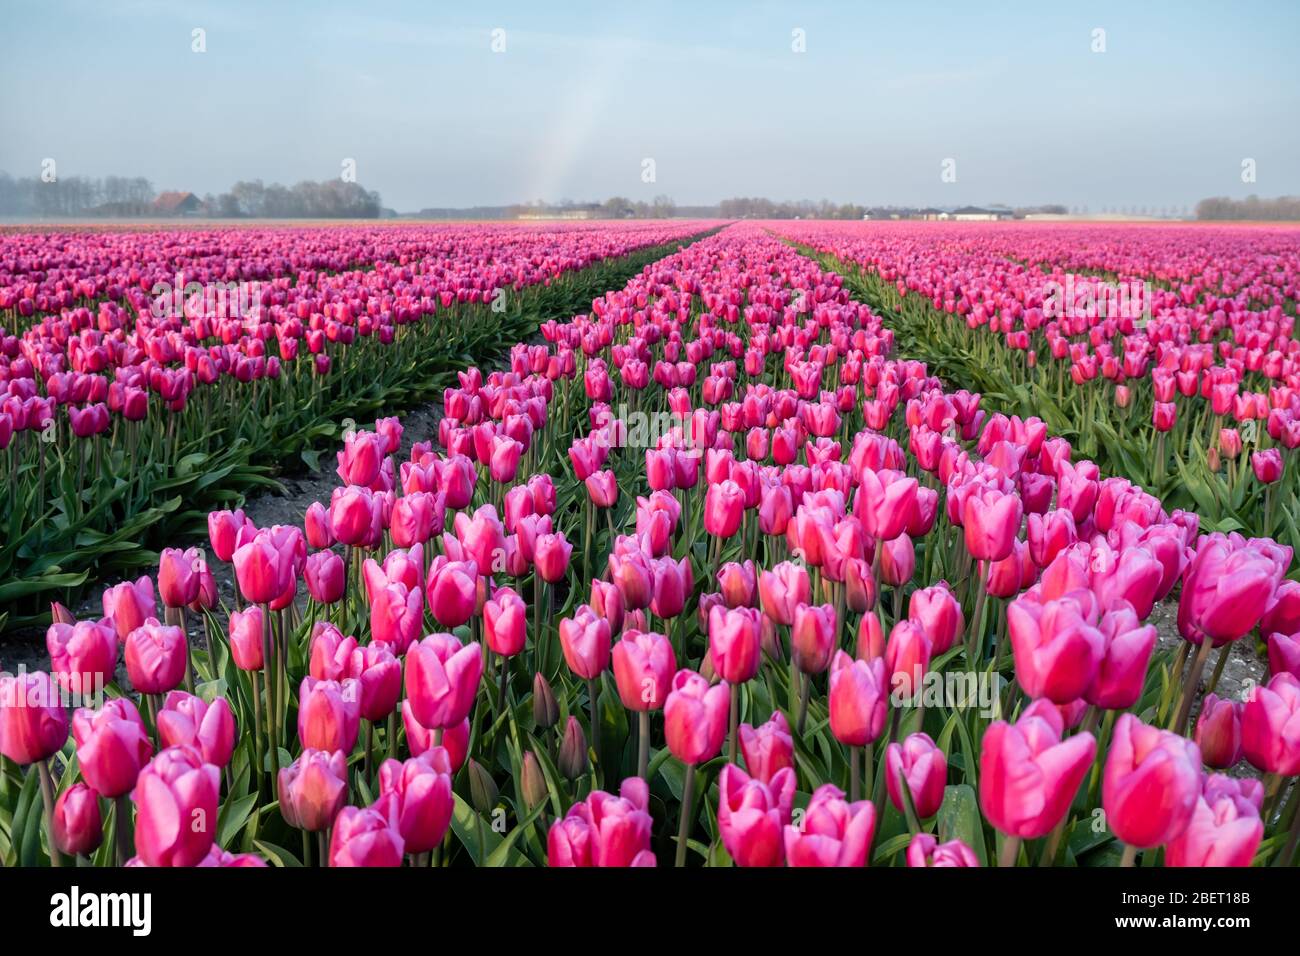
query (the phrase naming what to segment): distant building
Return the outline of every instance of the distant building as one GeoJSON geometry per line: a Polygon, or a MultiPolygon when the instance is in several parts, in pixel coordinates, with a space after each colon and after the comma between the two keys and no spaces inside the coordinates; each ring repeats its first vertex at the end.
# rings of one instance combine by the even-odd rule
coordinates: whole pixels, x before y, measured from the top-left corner
{"type": "Polygon", "coordinates": [[[165,216],[185,216],[196,215],[202,210],[202,202],[191,192],[170,191],[161,193],[154,201],[154,213],[165,216]]]}
{"type": "Polygon", "coordinates": [[[588,220],[596,217],[594,210],[578,208],[580,209],[559,209],[543,212],[529,212],[520,214],[517,218],[521,220],[588,220]]]}
{"type": "Polygon", "coordinates": [[[982,208],[969,206],[959,208],[953,211],[951,218],[957,221],[995,221],[1012,218],[1012,210],[982,208]]]}

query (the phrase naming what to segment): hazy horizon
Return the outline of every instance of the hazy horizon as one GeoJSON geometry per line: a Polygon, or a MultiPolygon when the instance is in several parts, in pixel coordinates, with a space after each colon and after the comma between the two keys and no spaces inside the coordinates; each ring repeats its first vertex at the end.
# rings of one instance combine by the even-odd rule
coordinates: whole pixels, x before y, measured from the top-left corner
{"type": "Polygon", "coordinates": [[[159,0],[69,0],[45,3],[6,2],[0,54],[1,169],[14,176],[39,176],[43,159],[55,159],[59,176],[147,176],[157,189],[219,194],[241,179],[283,183],[334,178],[352,159],[357,181],[398,211],[626,197],[642,202],[664,193],[680,205],[711,205],[732,195],[906,206],[1063,204],[1069,207],[1192,207],[1200,198],[1300,194],[1300,85],[1289,38],[1300,34],[1300,6],[1268,2],[1223,9],[1207,4],[1077,4],[985,12],[943,2],[881,10],[840,3],[667,4],[625,7],[574,2],[555,12],[512,2],[467,10],[406,2],[371,8],[335,3],[166,3],[159,0]],[[1243,182],[1242,163],[1254,160],[1255,181],[1243,182]],[[954,160],[955,182],[942,181],[945,160],[954,160]]]}

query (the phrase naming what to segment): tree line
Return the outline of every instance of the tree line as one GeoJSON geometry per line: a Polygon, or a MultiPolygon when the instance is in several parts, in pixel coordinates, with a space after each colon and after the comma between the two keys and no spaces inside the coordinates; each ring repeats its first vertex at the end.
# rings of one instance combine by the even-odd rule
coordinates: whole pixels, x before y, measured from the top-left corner
{"type": "Polygon", "coordinates": [[[47,182],[36,176],[19,179],[0,171],[0,216],[63,217],[100,215],[111,216],[137,216],[147,214],[151,209],[155,193],[152,184],[143,177],[108,176],[101,178],[77,176],[59,177],[47,182]]]}
{"type": "MultiPolygon", "coordinates": [[[[103,177],[57,176],[47,181],[38,176],[16,178],[0,170],[0,216],[42,218],[102,218],[151,216],[159,213],[154,204],[157,193],[152,183],[144,177],[107,176],[103,177]]],[[[237,182],[227,193],[203,195],[197,215],[214,218],[378,218],[383,210],[379,193],[342,180],[302,181],[291,187],[275,183],[265,185],[259,180],[237,182]]]]}
{"type": "Polygon", "coordinates": [[[1243,199],[1233,199],[1226,197],[1206,198],[1196,205],[1196,219],[1201,220],[1251,220],[1274,221],[1300,221],[1300,197],[1282,196],[1266,200],[1252,195],[1243,199]]]}

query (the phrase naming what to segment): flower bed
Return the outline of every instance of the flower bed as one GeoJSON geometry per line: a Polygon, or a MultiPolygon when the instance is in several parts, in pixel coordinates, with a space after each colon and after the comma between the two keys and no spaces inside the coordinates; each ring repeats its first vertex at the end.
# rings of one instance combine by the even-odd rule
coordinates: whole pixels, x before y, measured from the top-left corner
{"type": "Polygon", "coordinates": [[[1209,529],[1246,531],[1298,545],[1296,479],[1288,460],[1300,441],[1300,343],[1294,338],[1300,234],[1289,228],[1058,225],[828,224],[780,225],[781,233],[824,254],[823,264],[844,270],[854,291],[887,313],[909,354],[925,359],[947,382],[981,391],[987,403],[1009,413],[1038,416],[1110,472],[1131,478],[1171,505],[1197,509],[1209,529]]]}
{"type": "Polygon", "coordinates": [[[82,583],[90,572],[119,573],[157,561],[154,548],[203,520],[208,508],[236,503],[249,489],[273,487],[276,472],[316,465],[314,447],[347,429],[347,421],[432,399],[462,364],[484,360],[554,316],[566,315],[706,226],[697,222],[541,229],[519,226],[388,227],[262,231],[36,234],[5,237],[0,249],[14,250],[0,279],[0,307],[21,334],[0,336],[0,482],[7,490],[0,555],[0,627],[29,619],[48,599],[82,583]]]}
{"type": "Polygon", "coordinates": [[[1294,862],[1300,762],[1300,611],[1289,546],[1199,530],[1199,520],[1087,461],[1040,419],[987,414],[977,393],[947,390],[923,363],[896,356],[893,332],[835,276],[756,225],[740,223],[658,261],[569,321],[543,325],[544,344],[516,344],[507,371],[463,370],[444,394],[440,431],[396,462],[402,427],[394,418],[348,435],[336,461],[340,487],[298,527],[255,528],[236,510],[210,514],[211,553],[163,551],[157,573],[106,591],[103,618],[50,627],[51,672],[0,679],[0,848],[7,863],[69,862],[74,853],[102,865],[793,865],[1238,865],[1294,862]],[[1269,640],[1271,679],[1242,701],[1197,694],[1226,647],[1257,632],[1269,640]],[[131,686],[69,716],[53,688],[113,679],[120,649],[131,686]],[[1150,612],[1159,600],[1177,600],[1181,652],[1158,652],[1150,612]],[[208,560],[233,563],[239,607],[214,607],[208,560]],[[179,625],[192,613],[204,616],[207,644],[188,650],[179,625]]]}

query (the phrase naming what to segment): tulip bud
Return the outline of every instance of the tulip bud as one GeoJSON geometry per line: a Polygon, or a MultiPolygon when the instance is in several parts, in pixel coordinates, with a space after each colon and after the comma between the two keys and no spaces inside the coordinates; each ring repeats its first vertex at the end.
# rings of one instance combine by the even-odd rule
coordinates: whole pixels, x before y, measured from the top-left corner
{"type": "Polygon", "coordinates": [[[289,766],[280,769],[278,779],[278,796],[281,815],[290,826],[313,832],[328,830],[347,802],[347,774],[346,759],[342,751],[327,752],[308,748],[289,766]]]}
{"type": "Polygon", "coordinates": [[[97,794],[84,783],[78,781],[62,793],[55,803],[52,821],[54,843],[65,854],[87,856],[102,843],[102,823],[97,794]]]}
{"type": "Polygon", "coordinates": [[[558,767],[567,780],[571,782],[586,774],[588,765],[587,742],[581,725],[575,716],[569,716],[558,756],[558,767]]]}
{"type": "Polygon", "coordinates": [[[558,706],[551,687],[543,674],[539,672],[535,676],[533,687],[533,709],[534,723],[541,728],[549,728],[555,725],[559,718],[558,706]]]}
{"type": "Polygon", "coordinates": [[[490,773],[476,760],[469,759],[469,773],[472,804],[481,816],[490,816],[497,804],[499,791],[490,773]]]}
{"type": "Polygon", "coordinates": [[[1206,766],[1218,769],[1224,769],[1234,766],[1242,756],[1241,728],[1242,706],[1231,699],[1222,699],[1212,692],[1204,697],[1195,728],[1195,741],[1201,750],[1202,759],[1206,766]]]}
{"type": "Polygon", "coordinates": [[[549,793],[546,781],[538,760],[531,750],[524,754],[521,776],[521,787],[525,803],[531,811],[547,800],[549,793]]]}

